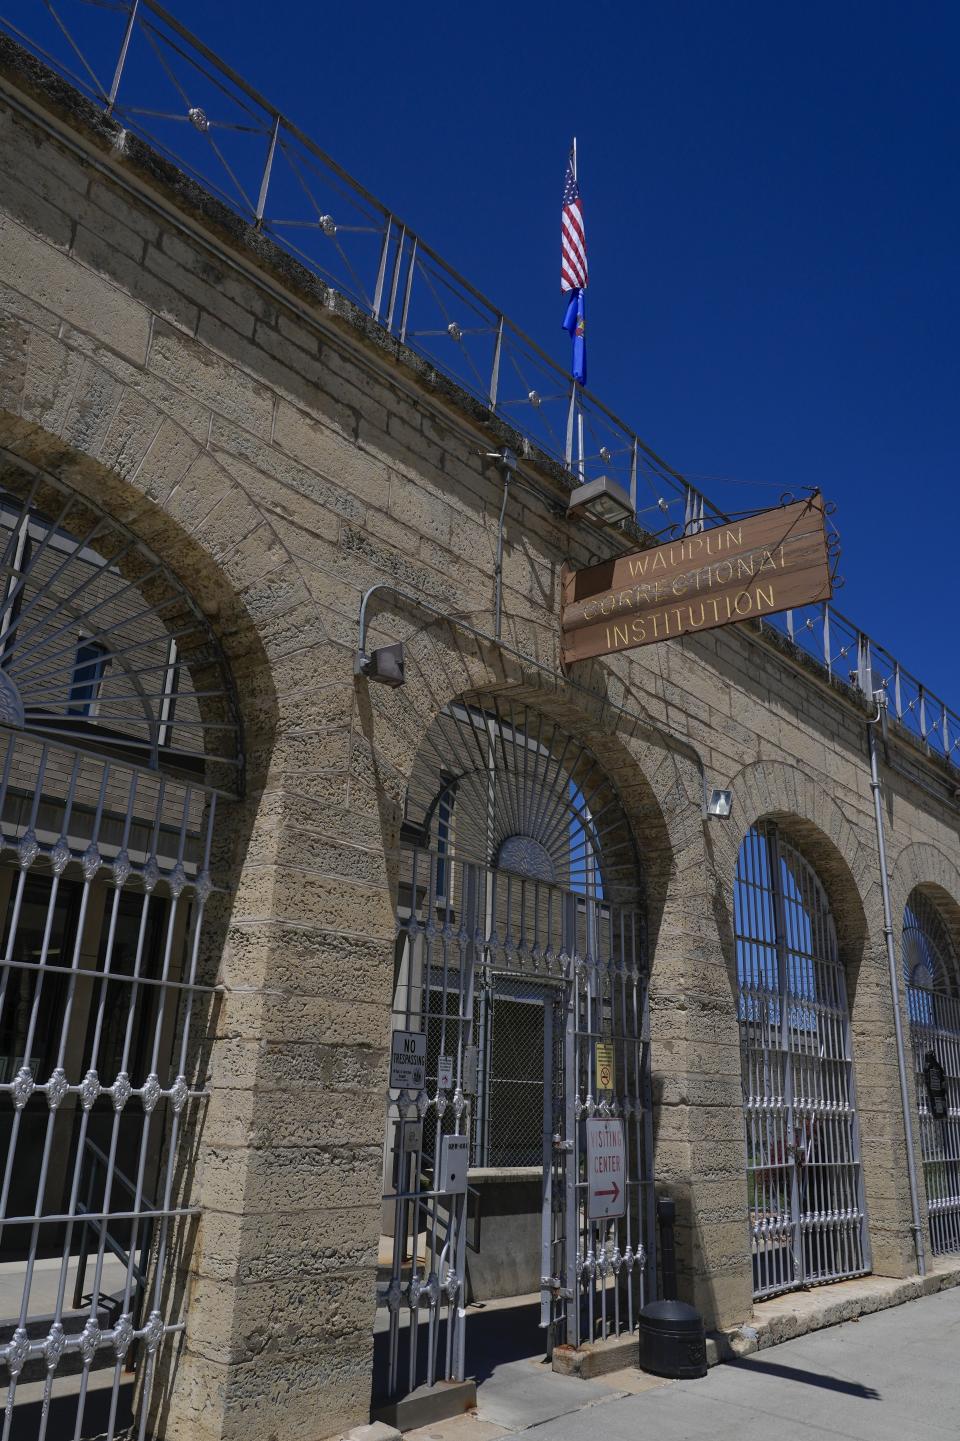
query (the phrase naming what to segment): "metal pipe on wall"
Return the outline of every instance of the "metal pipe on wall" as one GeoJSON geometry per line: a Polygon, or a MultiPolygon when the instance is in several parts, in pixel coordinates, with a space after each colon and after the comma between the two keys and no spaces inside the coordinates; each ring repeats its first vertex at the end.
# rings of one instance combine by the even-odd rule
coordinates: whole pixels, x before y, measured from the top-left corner
{"type": "Polygon", "coordinates": [[[498,642],[502,637],[502,582],[505,522],[511,480],[516,470],[516,460],[512,452],[505,449],[502,453],[503,491],[498,523],[495,569],[495,637],[498,642]]]}
{"type": "Polygon", "coordinates": [[[884,715],[885,697],[884,693],[875,693],[874,698],[877,702],[877,715],[867,724],[871,775],[870,786],[873,798],[879,857],[884,923],[883,927],[888,961],[904,1129],[914,1242],[919,1276],[926,1275],[925,1246],[920,1214],[916,1170],[912,1113],[908,1087],[892,921],[886,854],[881,782],[879,776],[876,728],[884,715]]]}

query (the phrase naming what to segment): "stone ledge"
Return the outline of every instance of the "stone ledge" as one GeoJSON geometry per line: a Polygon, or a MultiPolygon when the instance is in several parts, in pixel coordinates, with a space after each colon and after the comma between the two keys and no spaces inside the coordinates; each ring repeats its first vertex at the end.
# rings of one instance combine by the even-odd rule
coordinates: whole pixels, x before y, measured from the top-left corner
{"type": "Polygon", "coordinates": [[[960,1257],[935,1259],[925,1277],[892,1278],[870,1276],[786,1294],[757,1304],[748,1323],[715,1336],[720,1360],[742,1357],[805,1334],[855,1319],[960,1285],[960,1257]]]}
{"type": "MultiPolygon", "coordinates": [[[[892,1307],[960,1285],[960,1257],[935,1260],[926,1276],[900,1279],[871,1276],[790,1293],[756,1304],[750,1322],[726,1331],[708,1332],[706,1340],[708,1366],[746,1356],[802,1335],[892,1307]]],[[[638,1366],[639,1348],[636,1333],[580,1346],[556,1346],[551,1366],[555,1373],[589,1380],[619,1369],[638,1366]]]]}
{"type": "Polygon", "coordinates": [[[637,1367],[639,1350],[637,1334],[633,1333],[609,1338],[604,1341],[585,1343],[579,1347],[559,1345],[554,1348],[552,1358],[552,1369],[554,1373],[588,1380],[627,1367],[637,1367]]]}

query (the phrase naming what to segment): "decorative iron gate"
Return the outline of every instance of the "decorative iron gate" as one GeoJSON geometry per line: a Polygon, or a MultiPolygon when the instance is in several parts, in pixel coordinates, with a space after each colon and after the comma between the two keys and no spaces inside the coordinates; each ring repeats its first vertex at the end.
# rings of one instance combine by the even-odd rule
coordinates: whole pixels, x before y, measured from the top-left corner
{"type": "Polygon", "coordinates": [[[914,1078],[920,1124],[920,1136],[931,1248],[934,1254],[960,1251],[960,993],[956,955],[946,928],[930,896],[919,890],[913,891],[905,909],[903,929],[903,962],[914,1064],[914,1078]],[[927,1074],[930,1057],[943,1070],[945,1115],[935,1116],[928,1091],[927,1074]]]}
{"type": "Polygon", "coordinates": [[[470,1190],[449,1191],[449,1137],[465,1137],[470,1163],[489,1167],[536,1163],[542,1173],[541,1312],[547,1347],[633,1330],[653,1273],[648,1019],[640,917],[619,901],[637,890],[633,843],[617,795],[588,750],[528,708],[485,702],[450,706],[430,731],[408,792],[399,896],[395,1034],[421,1033],[425,1039],[424,1085],[391,1090],[388,1123],[392,1261],[381,1291],[387,1334],[384,1361],[374,1386],[385,1399],[441,1379],[463,1379],[468,1365],[466,1308],[472,1223],[470,1190]],[[626,1141],[624,1216],[606,1221],[588,1220],[584,1121],[599,1116],[623,1123],[626,1141]]]}
{"type": "Polygon", "coordinates": [[[746,1127],[748,1199],[755,1297],[761,1298],[793,1288],[863,1274],[869,1267],[850,1031],[844,971],[827,896],[813,868],[770,821],[753,827],[742,842],[736,871],[735,912],[743,1089],[746,1127]]]}
{"type": "Polygon", "coordinates": [[[211,846],[218,796],[235,793],[239,780],[238,726],[226,668],[205,619],[158,560],[106,515],[53,480],[8,457],[0,499],[0,1151],[0,1361],[6,1370],[2,1441],[145,1435],[156,1383],[168,1367],[184,1324],[170,1259],[188,1240],[198,1212],[182,1188],[183,1149],[202,1088],[203,1054],[197,1046],[212,985],[201,970],[199,943],[204,909],[212,890],[211,846]]]}

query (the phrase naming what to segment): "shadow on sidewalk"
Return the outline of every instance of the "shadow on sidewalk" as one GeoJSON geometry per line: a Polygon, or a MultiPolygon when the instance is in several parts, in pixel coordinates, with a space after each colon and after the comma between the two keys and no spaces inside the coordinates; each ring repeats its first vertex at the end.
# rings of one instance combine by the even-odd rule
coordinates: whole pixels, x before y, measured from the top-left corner
{"type": "Polygon", "coordinates": [[[775,1376],[785,1380],[819,1387],[867,1400],[881,1400],[881,1394],[876,1389],[828,1375],[800,1369],[773,1362],[751,1358],[739,1358],[726,1361],[727,1366],[766,1375],[775,1376]]]}

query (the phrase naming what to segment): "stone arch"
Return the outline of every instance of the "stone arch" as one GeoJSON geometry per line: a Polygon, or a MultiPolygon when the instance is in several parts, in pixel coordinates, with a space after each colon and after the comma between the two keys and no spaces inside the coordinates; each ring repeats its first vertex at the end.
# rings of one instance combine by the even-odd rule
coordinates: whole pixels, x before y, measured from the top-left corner
{"type": "MultiPolygon", "coordinates": [[[[258,802],[268,765],[278,759],[278,736],[282,731],[273,666],[265,648],[264,621],[281,602],[271,591],[272,578],[285,557],[277,537],[266,528],[248,493],[182,423],[163,408],[137,395],[137,373],[119,363],[116,377],[80,350],[23,326],[20,374],[6,377],[9,392],[19,398],[18,412],[0,409],[0,484],[6,474],[17,484],[49,475],[117,520],[170,571],[204,613],[231,670],[241,721],[248,803],[232,806],[219,824],[216,842],[219,863],[239,884],[244,858],[256,843],[258,802]],[[73,399],[69,407],[57,399],[65,387],[73,399]],[[265,616],[261,608],[264,597],[271,599],[265,616]]],[[[228,956],[226,910],[221,906],[217,925],[208,928],[207,965],[215,969],[228,956]]]]}
{"type": "Polygon", "coordinates": [[[737,824],[717,831],[715,852],[724,899],[721,934],[731,986],[735,985],[736,959],[732,921],[732,891],[737,855],[742,838],[756,821],[772,819],[815,869],[825,889],[837,929],[839,950],[846,972],[858,1110],[871,1118],[861,1129],[861,1152],[873,1271],[895,1276],[910,1274],[913,1263],[909,1193],[906,1175],[891,992],[883,932],[883,910],[875,832],[868,812],[856,819],[844,814],[821,781],[784,762],[760,762],[744,768],[731,780],[737,824]]]}
{"type": "Polygon", "coordinates": [[[891,873],[890,885],[893,926],[897,958],[902,956],[903,915],[910,896],[914,890],[919,890],[932,900],[946,929],[956,955],[960,956],[960,867],[942,850],[930,842],[916,842],[904,846],[898,854],[891,873]]]}
{"type": "Polygon", "coordinates": [[[0,462],[16,468],[18,462],[55,474],[81,496],[92,499],[154,551],[187,588],[210,621],[241,687],[251,760],[267,753],[274,739],[276,704],[260,634],[264,623],[304,599],[291,574],[287,551],[243,484],[207,448],[208,419],[201,410],[117,356],[93,355],[81,346],[22,318],[11,318],[0,395],[9,408],[0,407],[0,462]]]}
{"type": "MultiPolygon", "coordinates": [[[[0,484],[7,483],[16,495],[35,485],[41,498],[54,494],[57,484],[97,507],[131,534],[183,587],[203,613],[229,667],[240,719],[246,778],[256,798],[263,783],[265,767],[275,752],[278,723],[278,706],[269,659],[251,605],[253,590],[244,584],[242,572],[230,568],[229,556],[243,538],[227,543],[236,532],[235,504],[250,503],[228,476],[177,423],[154,408],[145,424],[145,406],[135,411],[142,430],[129,431],[121,419],[126,393],[118,399],[112,392],[114,444],[126,457],[123,474],[75,443],[84,437],[62,420],[60,435],[45,430],[39,423],[0,409],[0,484]],[[225,509],[222,546],[211,543],[170,498],[177,489],[194,493],[190,502],[202,515],[225,509]],[[153,466],[168,463],[171,450],[184,468],[170,491],[157,483],[153,466]],[[165,461],[150,462],[150,455],[162,435],[165,461]]],[[[257,806],[233,806],[218,829],[219,863],[234,873],[250,843],[257,806]]],[[[41,380],[27,368],[21,378],[21,411],[28,410],[28,399],[41,380]]],[[[209,964],[215,966],[225,936],[222,926],[210,929],[209,964]]],[[[83,413],[82,370],[76,377],[74,403],[83,413]]],[[[137,583],[137,569],[120,562],[125,578],[137,583]]],[[[93,395],[100,395],[94,369],[86,378],[93,395]]],[[[149,584],[142,593],[151,601],[149,584]]],[[[29,358],[36,347],[24,350],[29,358]]]]}
{"type": "Polygon", "coordinates": [[[955,1048],[954,1038],[960,1026],[960,1005],[957,1000],[960,976],[960,869],[948,854],[931,842],[915,842],[903,846],[892,869],[890,886],[898,991],[907,1060],[907,1081],[911,1113],[914,1118],[915,1165],[929,1246],[935,1254],[957,1250],[958,1222],[953,1186],[944,1180],[956,1164],[952,1131],[931,1117],[926,1105],[920,1104],[925,1088],[923,1069],[926,1052],[932,1049],[946,1066],[950,1091],[956,1083],[952,1058],[955,1048]],[[943,927],[942,939],[951,954],[944,957],[948,970],[945,988],[935,987],[940,993],[936,999],[910,987],[906,971],[904,924],[908,906],[916,909],[918,900],[933,906],[934,944],[938,925],[943,927]]]}
{"type": "Polygon", "coordinates": [[[465,697],[479,700],[499,696],[529,705],[588,744],[621,797],[640,860],[641,899],[649,931],[648,948],[655,965],[656,942],[668,904],[671,885],[679,865],[702,865],[701,786],[698,764],[642,718],[638,697],[635,717],[630,711],[632,696],[613,696],[616,679],[598,668],[592,675],[599,688],[591,693],[583,682],[569,684],[549,650],[544,653],[544,670],[524,663],[518,656],[457,626],[458,618],[474,630],[493,636],[494,617],[484,612],[418,625],[416,616],[400,611],[388,618],[381,615],[371,631],[378,644],[404,638],[406,683],[396,690],[357,680],[357,715],[364,742],[363,760],[385,801],[380,816],[386,849],[396,848],[405,791],[424,734],[449,702],[465,697]]]}
{"type": "MultiPolygon", "coordinates": [[[[650,993],[655,1145],[658,1181],[670,1189],[678,1205],[677,1239],[680,1289],[716,1324],[732,1324],[749,1312],[749,1265],[743,1233],[731,1226],[727,1187],[743,1185],[736,1144],[743,1148],[736,1022],[714,926],[718,903],[702,818],[703,762],[695,749],[661,734],[645,713],[644,701],[615,671],[599,666],[579,667],[574,683],[561,673],[553,636],[542,638],[527,625],[523,640],[544,659],[541,670],[457,627],[391,608],[376,615],[369,647],[404,639],[407,683],[399,690],[357,682],[357,710],[365,770],[390,794],[380,817],[384,837],[398,838],[405,783],[422,735],[446,703],[459,695],[506,694],[525,699],[577,735],[584,736],[619,791],[636,839],[651,969],[650,993]]],[[[478,631],[494,634],[494,616],[479,611],[463,618],[478,631]]],[[[512,644],[514,621],[508,615],[504,625],[506,644],[512,644]]],[[[390,892],[396,898],[396,874],[390,873],[390,892]]]]}
{"type": "MultiPolygon", "coordinates": [[[[407,791],[397,893],[399,939],[395,954],[395,1015],[414,1017],[426,1049],[423,1144],[433,1156],[442,1128],[456,1124],[446,1099],[431,1112],[433,1087],[440,1094],[439,1048],[481,1044],[469,1154],[484,1173],[477,1185],[516,1185],[519,1175],[497,1183],[496,1169],[540,1166],[543,1157],[542,1102],[518,1106],[516,1089],[498,1090],[497,1035],[533,1084],[576,1086],[577,1107],[596,1089],[591,1062],[573,1080],[557,1059],[543,1063],[544,1044],[558,1025],[573,1026],[581,1003],[576,976],[604,944],[629,967],[644,960],[634,914],[648,903],[641,846],[636,842],[637,808],[621,794],[621,783],[646,800],[640,824],[659,854],[670,847],[668,829],[637,755],[617,729],[618,715],[598,697],[582,696],[561,677],[546,677],[499,648],[452,626],[431,624],[406,636],[405,686],[398,690],[360,686],[372,756],[386,756],[407,791]],[[440,981],[433,929],[490,935],[484,978],[473,978],[471,949],[444,946],[440,981]],[[598,818],[595,833],[570,797],[580,789],[598,818]],[[577,873],[574,858],[582,846],[596,857],[597,871],[577,873]],[[525,865],[503,860],[514,843],[524,848],[525,865]],[[548,799],[546,821],[535,813],[540,795],[548,799]],[[453,838],[448,860],[442,862],[447,834],[453,838]],[[519,1021],[521,1011],[544,1019],[519,1021]]],[[[528,1266],[539,1264],[540,1182],[527,1179],[522,1199],[510,1198],[520,1217],[510,1268],[526,1291],[537,1283],[528,1266]]],[[[597,976],[612,1044],[626,1046],[627,1026],[644,1013],[642,979],[630,1022],[614,997],[615,985],[602,967],[597,976]]],[[[385,1192],[390,1192],[399,1171],[401,1119],[391,1106],[387,1111],[385,1192]]],[[[631,1147],[632,1163],[644,1166],[649,1155],[647,1118],[631,1147]]],[[[632,1074],[639,1087],[639,1049],[630,1044],[632,1074]]],[[[643,1048],[643,1090],[646,1097],[648,1051],[643,1048]]],[[[470,616],[480,631],[487,619],[470,616]]]]}
{"type": "Polygon", "coordinates": [[[49,475],[120,522],[173,574],[202,610],[226,658],[236,686],[245,742],[246,797],[218,808],[211,867],[227,889],[212,896],[200,945],[198,979],[223,985],[199,1045],[210,1094],[196,1128],[185,1134],[173,1181],[173,1204],[202,1204],[206,1217],[198,1246],[193,1222],[169,1239],[170,1268],[163,1287],[172,1309],[191,1294],[184,1348],[160,1378],[152,1405],[174,1427],[196,1377],[208,1369],[202,1346],[214,1335],[227,1354],[238,1324],[238,1295],[218,1295],[216,1277],[235,1267],[244,1243],[231,1215],[250,1163],[242,1146],[227,1154],[222,1149],[240,1110],[256,1125],[258,1075],[263,1066],[254,1037],[262,1024],[250,1000],[277,962],[274,938],[262,921],[274,904],[264,898],[264,876],[273,891],[285,803],[283,781],[265,796],[270,768],[283,761],[290,716],[281,714],[271,653],[282,627],[303,624],[306,594],[284,546],[242,484],[205,448],[197,417],[171,395],[165,407],[143,392],[143,376],[112,356],[113,368],[41,329],[14,322],[4,371],[0,407],[0,481],[49,475]],[[238,1158],[227,1193],[220,1190],[213,1156],[238,1158]]]}
{"type": "Polygon", "coordinates": [[[815,869],[826,891],[837,930],[841,955],[845,968],[852,1015],[863,962],[877,936],[871,937],[871,918],[881,903],[874,836],[849,820],[821,783],[796,767],[781,762],[759,762],[745,767],[729,781],[735,799],[731,820],[710,830],[723,905],[721,932],[732,986],[736,986],[736,959],[732,925],[734,876],[741,842],[752,826],[763,820],[773,820],[815,869]]]}

